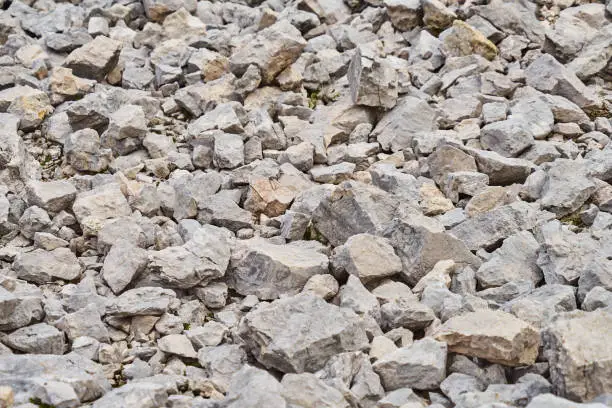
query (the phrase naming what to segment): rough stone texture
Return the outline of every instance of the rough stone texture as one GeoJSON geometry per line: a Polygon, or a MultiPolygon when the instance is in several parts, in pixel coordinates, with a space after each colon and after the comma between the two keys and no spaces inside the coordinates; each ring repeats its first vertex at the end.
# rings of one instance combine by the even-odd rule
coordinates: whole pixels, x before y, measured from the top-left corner
{"type": "Polygon", "coordinates": [[[434,337],[438,340],[448,343],[449,351],[485,359],[492,362],[510,366],[529,365],[534,363],[537,356],[540,342],[540,336],[538,331],[528,324],[507,313],[489,310],[482,310],[451,318],[436,330],[434,337]]]}
{"type": "Polygon", "coordinates": [[[228,278],[230,286],[243,295],[255,294],[262,299],[274,299],[283,294],[294,294],[301,290],[306,282],[314,275],[326,273],[328,268],[329,260],[322,252],[322,248],[317,242],[310,245],[299,242],[282,245],[277,245],[260,238],[255,238],[238,243],[232,254],[232,258],[228,278]]]}
{"type": "Polygon", "coordinates": [[[271,83],[280,72],[296,60],[306,44],[299,31],[285,20],[282,20],[277,23],[259,32],[253,41],[245,45],[235,52],[230,59],[230,67],[232,71],[237,74],[243,74],[249,65],[255,65],[259,67],[262,75],[262,79],[264,83],[271,83]]]}
{"type": "Polygon", "coordinates": [[[358,350],[368,345],[367,338],[357,316],[351,311],[328,304],[314,295],[304,294],[293,297],[277,300],[268,306],[257,309],[246,315],[240,326],[240,335],[259,362],[265,366],[275,368],[283,372],[312,372],[321,369],[331,356],[340,352],[358,350]]]}
{"type": "Polygon", "coordinates": [[[177,408],[437,408],[600,407],[612,404],[608,327],[612,303],[612,27],[611,0],[251,0],[35,1],[0,1],[0,406],[76,408],[156,407],[177,408]]]}
{"type": "Polygon", "coordinates": [[[354,182],[346,182],[326,194],[320,202],[313,215],[313,222],[318,231],[333,245],[337,246],[343,244],[350,236],[360,233],[374,233],[386,223],[392,219],[394,210],[398,204],[397,199],[377,188],[354,182]]]}
{"type": "Polygon", "coordinates": [[[397,101],[397,74],[391,65],[387,60],[362,53],[361,49],[358,48],[350,63],[349,70],[349,79],[352,101],[357,104],[374,107],[381,107],[385,109],[390,109],[394,107],[397,101]]]}
{"type": "Polygon", "coordinates": [[[102,80],[107,73],[112,69],[118,58],[121,47],[121,43],[104,36],[98,36],[92,41],[75,50],[68,56],[64,62],[64,66],[71,69],[75,75],[91,79],[102,80]]]}
{"type": "Polygon", "coordinates": [[[497,49],[494,44],[490,41],[478,30],[466,23],[460,20],[455,20],[448,32],[444,33],[444,45],[449,55],[457,57],[461,56],[465,56],[473,54],[478,54],[491,61],[497,55],[497,49]]]}
{"type": "Polygon", "coordinates": [[[612,386],[610,382],[612,366],[612,349],[607,341],[599,336],[592,336],[593,331],[599,328],[609,328],[612,320],[612,316],[609,312],[599,311],[588,313],[578,311],[565,314],[561,314],[550,323],[542,332],[544,355],[549,361],[551,373],[551,380],[555,393],[568,399],[580,401],[588,401],[603,393],[610,393],[612,386]]]}
{"type": "Polygon", "coordinates": [[[402,267],[401,259],[395,253],[393,248],[386,239],[368,234],[358,234],[350,237],[344,245],[337,247],[331,260],[332,266],[337,272],[344,271],[349,274],[357,277],[365,284],[388,277],[392,276],[401,271],[402,267]]]}
{"type": "Polygon", "coordinates": [[[29,398],[39,398],[41,402],[49,405],[64,404],[68,406],[75,406],[98,398],[111,389],[110,385],[103,373],[101,366],[77,354],[72,353],[64,356],[46,355],[6,355],[0,356],[0,374],[3,384],[13,387],[16,401],[29,401],[29,398]]]}
{"type": "Polygon", "coordinates": [[[58,248],[51,251],[47,251],[43,249],[36,249],[31,252],[20,254],[15,260],[14,268],[18,276],[22,279],[37,283],[43,283],[50,282],[56,279],[62,279],[66,281],[70,281],[79,277],[82,269],[75,255],[68,248],[58,248]]]}
{"type": "Polygon", "coordinates": [[[422,340],[415,341],[411,346],[401,348],[384,356],[373,365],[373,369],[380,377],[385,390],[390,391],[402,388],[411,388],[420,390],[437,389],[439,385],[446,375],[447,347],[445,343],[426,338],[422,340]]]}

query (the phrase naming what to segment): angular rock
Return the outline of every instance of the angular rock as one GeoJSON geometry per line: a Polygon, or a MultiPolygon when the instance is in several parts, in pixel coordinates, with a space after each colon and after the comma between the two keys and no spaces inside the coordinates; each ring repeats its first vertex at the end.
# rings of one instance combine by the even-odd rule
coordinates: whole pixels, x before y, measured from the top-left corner
{"type": "Polygon", "coordinates": [[[97,173],[107,169],[112,159],[112,153],[110,149],[101,148],[100,138],[97,132],[93,129],[83,129],[69,135],[66,139],[64,145],[64,153],[69,164],[75,169],[79,171],[97,173]]]}
{"type": "Polygon", "coordinates": [[[481,145],[485,148],[496,152],[505,157],[516,157],[533,145],[534,141],[533,136],[522,124],[522,120],[512,118],[504,121],[491,123],[483,127],[481,131],[481,145]]]}
{"type": "Polygon", "coordinates": [[[253,294],[262,299],[274,299],[284,294],[294,294],[301,290],[309,279],[314,275],[327,273],[329,261],[322,251],[323,247],[316,242],[297,241],[283,245],[277,245],[261,238],[253,238],[238,243],[232,254],[230,269],[228,273],[228,284],[239,293],[243,295],[253,294]]]}
{"type": "Polygon", "coordinates": [[[490,211],[475,216],[454,227],[450,230],[450,234],[455,237],[464,242],[467,247],[471,250],[476,250],[480,248],[492,246],[500,240],[520,231],[530,229],[550,217],[549,213],[538,210],[526,202],[518,201],[507,205],[502,206],[490,211]]]}
{"type": "Polygon", "coordinates": [[[246,365],[233,376],[229,385],[227,395],[227,408],[256,408],[261,406],[265,406],[271,408],[286,408],[286,402],[280,394],[282,389],[280,384],[275,377],[266,371],[249,365],[246,365]]]}
{"type": "Polygon", "coordinates": [[[436,120],[437,112],[424,101],[411,95],[398,99],[396,106],[382,117],[372,132],[371,136],[376,137],[376,139],[384,150],[399,151],[407,147],[411,147],[413,138],[419,134],[428,133],[436,129],[436,120]]]}
{"type": "Polygon", "coordinates": [[[551,94],[563,96],[582,108],[591,107],[598,104],[597,96],[583,84],[577,76],[566,68],[552,56],[548,54],[543,54],[530,64],[525,71],[527,85],[531,86],[540,91],[551,94]]]}
{"type": "Polygon", "coordinates": [[[442,34],[444,46],[449,55],[454,57],[467,56],[473,54],[477,54],[489,60],[493,60],[497,54],[497,47],[483,35],[479,30],[460,20],[455,20],[451,28],[442,34]]]}
{"type": "Polygon", "coordinates": [[[128,241],[121,240],[112,246],[104,261],[102,269],[102,277],[116,295],[120,293],[146,268],[148,261],[147,251],[139,247],[128,241]]]}
{"type": "Polygon", "coordinates": [[[323,367],[330,357],[341,352],[358,350],[366,346],[368,342],[365,332],[358,318],[352,311],[334,306],[311,294],[301,294],[297,296],[278,300],[267,306],[249,312],[241,322],[239,332],[250,350],[260,363],[287,373],[313,372],[323,367]]]}
{"type": "Polygon", "coordinates": [[[380,189],[355,182],[345,182],[326,194],[320,202],[313,215],[313,222],[317,230],[334,246],[342,245],[348,238],[359,233],[374,233],[386,223],[391,221],[395,209],[399,204],[397,199],[380,189]]]}
{"type": "Polygon", "coordinates": [[[120,317],[137,316],[146,316],[151,315],[158,316],[167,311],[170,304],[176,297],[176,293],[172,290],[154,287],[140,287],[142,288],[130,289],[122,294],[109,303],[106,310],[107,314],[120,317]]]}
{"type": "Polygon", "coordinates": [[[446,376],[447,347],[445,343],[433,340],[429,337],[415,342],[410,346],[401,348],[383,357],[373,364],[374,371],[381,377],[381,381],[386,391],[391,391],[403,388],[409,388],[421,390],[437,389],[446,376]]]}
{"type": "Polygon", "coordinates": [[[369,234],[357,234],[349,238],[346,243],[336,248],[331,261],[336,274],[343,271],[360,279],[362,283],[367,284],[385,278],[392,276],[401,271],[402,267],[401,259],[395,253],[393,248],[386,239],[369,234]]]}
{"type": "Polygon", "coordinates": [[[42,249],[36,249],[30,252],[25,252],[18,255],[15,259],[13,267],[19,278],[40,284],[49,283],[57,279],[68,281],[76,280],[80,275],[82,269],[76,256],[67,248],[58,248],[51,251],[47,251],[42,249]]]}
{"type": "Polygon", "coordinates": [[[488,260],[482,264],[476,273],[476,277],[481,287],[484,288],[500,286],[513,281],[524,280],[530,280],[536,285],[542,280],[543,274],[537,265],[538,251],[540,246],[531,233],[527,231],[521,231],[505,239],[501,247],[493,252],[488,260]]]}
{"type": "Polygon", "coordinates": [[[15,350],[30,354],[55,354],[60,355],[64,353],[64,334],[52,326],[43,323],[40,323],[19,329],[11,333],[4,339],[4,343],[15,350]]]}
{"type": "Polygon", "coordinates": [[[385,0],[382,2],[385,6],[388,14],[394,26],[401,31],[408,31],[420,25],[422,17],[421,1],[416,0],[385,0]]]}
{"type": "Polygon", "coordinates": [[[160,350],[164,352],[186,358],[194,359],[198,356],[196,352],[187,336],[179,334],[170,334],[159,339],[157,343],[160,350]]]}
{"type": "Polygon", "coordinates": [[[302,37],[299,31],[286,20],[282,20],[259,32],[255,38],[250,43],[246,44],[231,55],[230,62],[230,69],[237,75],[241,75],[245,72],[249,65],[255,65],[260,68],[262,78],[264,83],[271,83],[277,75],[296,60],[306,45],[306,41],[302,37]]]}
{"type": "Polygon", "coordinates": [[[551,380],[553,385],[554,392],[561,396],[576,401],[591,401],[595,396],[605,393],[609,393],[612,388],[610,373],[612,369],[612,347],[602,336],[593,336],[592,333],[601,328],[610,326],[612,319],[612,314],[604,311],[596,311],[588,313],[578,311],[559,315],[542,332],[544,354],[550,365],[551,380]]]}
{"type": "Polygon", "coordinates": [[[75,353],[71,353],[63,356],[53,355],[8,355],[0,356],[0,376],[2,383],[13,388],[16,401],[30,401],[30,399],[39,399],[43,404],[61,406],[76,406],[96,399],[100,397],[111,389],[110,384],[106,379],[101,366],[75,353]]]}
{"type": "Polygon", "coordinates": [[[479,259],[473,255],[465,244],[444,231],[443,228],[431,225],[421,225],[404,220],[395,219],[382,234],[387,238],[395,249],[396,253],[400,258],[403,266],[401,274],[408,283],[414,285],[433,268],[439,260],[451,259],[460,264],[467,264],[477,267],[481,265],[479,259]]]}
{"type": "Polygon", "coordinates": [[[70,207],[76,196],[76,188],[69,182],[61,180],[45,182],[32,180],[27,185],[27,195],[29,204],[38,206],[52,213],[57,213],[70,207]]]}
{"type": "Polygon", "coordinates": [[[75,75],[96,80],[101,81],[117,62],[121,48],[121,43],[104,36],[98,36],[92,41],[75,50],[65,59],[64,66],[71,69],[75,75]]]}
{"type": "Polygon", "coordinates": [[[237,373],[244,366],[247,361],[247,356],[245,352],[240,346],[228,344],[215,347],[205,347],[199,350],[198,357],[198,361],[209,377],[214,383],[216,387],[224,391],[229,387],[233,374],[237,373]]]}
{"type": "Polygon", "coordinates": [[[493,362],[509,366],[529,365],[534,363],[538,354],[538,348],[540,344],[540,336],[538,331],[528,324],[507,313],[490,310],[480,310],[451,318],[435,331],[434,338],[447,343],[449,351],[480,358],[493,362]]]}
{"type": "Polygon", "coordinates": [[[373,107],[381,107],[385,109],[391,109],[396,105],[398,96],[397,73],[393,67],[386,59],[375,56],[366,51],[362,52],[361,48],[358,48],[350,63],[348,74],[352,100],[355,104],[373,107]]]}
{"type": "Polygon", "coordinates": [[[165,405],[168,399],[167,391],[163,384],[158,384],[150,382],[144,382],[140,383],[130,383],[115,389],[108,393],[98,400],[93,403],[92,408],[124,407],[136,403],[143,408],[152,408],[165,405]]]}

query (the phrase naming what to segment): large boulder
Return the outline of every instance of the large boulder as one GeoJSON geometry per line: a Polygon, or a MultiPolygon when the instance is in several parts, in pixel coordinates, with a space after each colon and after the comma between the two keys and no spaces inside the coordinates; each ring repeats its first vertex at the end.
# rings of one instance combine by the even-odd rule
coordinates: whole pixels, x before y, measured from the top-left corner
{"type": "Polygon", "coordinates": [[[596,335],[601,329],[605,331],[612,327],[612,314],[608,311],[600,311],[588,312],[577,311],[558,315],[543,331],[542,335],[544,350],[544,354],[550,365],[551,380],[556,394],[577,401],[589,401],[602,393],[612,393],[612,345],[605,336],[596,335]]]}
{"type": "Polygon", "coordinates": [[[230,286],[242,295],[255,295],[261,299],[275,299],[281,295],[295,294],[301,290],[309,279],[314,275],[327,273],[329,261],[327,256],[323,253],[324,247],[317,242],[296,241],[283,245],[278,245],[262,238],[254,238],[249,240],[238,242],[232,254],[228,282],[230,286]]]}
{"type": "Polygon", "coordinates": [[[259,32],[253,40],[245,44],[232,54],[230,61],[230,69],[237,75],[243,75],[249,65],[256,65],[260,70],[264,83],[271,83],[277,75],[297,59],[306,45],[306,41],[302,37],[300,32],[286,20],[282,20],[269,27],[259,32]]]}
{"type": "Polygon", "coordinates": [[[387,223],[392,220],[395,210],[399,204],[398,199],[378,188],[353,181],[343,183],[331,191],[327,192],[314,212],[313,221],[315,228],[334,246],[342,245],[350,236],[362,233],[375,233],[387,223]]]}
{"type": "Polygon", "coordinates": [[[62,356],[54,355],[0,355],[0,380],[2,384],[12,387],[15,394],[15,401],[19,403],[28,403],[33,399],[40,400],[42,404],[50,406],[75,407],[98,398],[111,389],[110,385],[104,374],[102,367],[94,362],[75,353],[62,356]]]}
{"type": "Polygon", "coordinates": [[[287,373],[313,372],[322,368],[330,357],[341,352],[360,350],[367,346],[368,340],[359,318],[353,311],[329,304],[317,296],[308,293],[278,300],[249,312],[240,323],[239,333],[256,359],[265,366],[287,373]]]}
{"type": "Polygon", "coordinates": [[[540,344],[540,335],[537,329],[525,322],[505,312],[489,310],[479,310],[451,318],[435,331],[434,336],[437,340],[447,342],[449,351],[484,359],[492,362],[510,366],[532,365],[538,355],[538,348],[540,344]]]}

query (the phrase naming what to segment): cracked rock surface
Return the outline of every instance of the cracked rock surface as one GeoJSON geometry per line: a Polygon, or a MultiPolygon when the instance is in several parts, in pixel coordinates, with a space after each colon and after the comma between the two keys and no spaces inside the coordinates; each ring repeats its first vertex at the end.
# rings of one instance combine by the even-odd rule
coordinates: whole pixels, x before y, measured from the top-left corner
{"type": "Polygon", "coordinates": [[[83,0],[0,0],[0,408],[597,408],[612,407],[612,0],[83,0]]]}

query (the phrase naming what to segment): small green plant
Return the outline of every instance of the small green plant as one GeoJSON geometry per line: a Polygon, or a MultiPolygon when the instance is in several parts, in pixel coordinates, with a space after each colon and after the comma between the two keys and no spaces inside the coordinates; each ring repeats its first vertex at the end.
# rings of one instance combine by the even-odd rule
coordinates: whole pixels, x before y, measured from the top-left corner
{"type": "Polygon", "coordinates": [[[561,223],[566,224],[572,225],[577,227],[581,227],[581,228],[585,226],[578,212],[577,212],[570,214],[563,217],[559,220],[561,223]]]}
{"type": "Polygon", "coordinates": [[[122,386],[126,384],[127,383],[127,379],[124,374],[123,371],[123,365],[121,365],[121,369],[114,373],[113,380],[114,378],[114,383],[112,386],[113,388],[117,388],[122,386]]]}
{"type": "Polygon", "coordinates": [[[41,408],[57,408],[53,405],[47,404],[43,402],[38,398],[31,398],[30,397],[29,402],[40,407],[41,408]]]}
{"type": "Polygon", "coordinates": [[[308,105],[310,109],[315,109],[320,99],[320,91],[318,90],[314,90],[309,93],[308,100],[308,105]]]}
{"type": "Polygon", "coordinates": [[[191,324],[189,323],[183,323],[183,327],[185,331],[190,330],[191,326],[191,324]]]}

